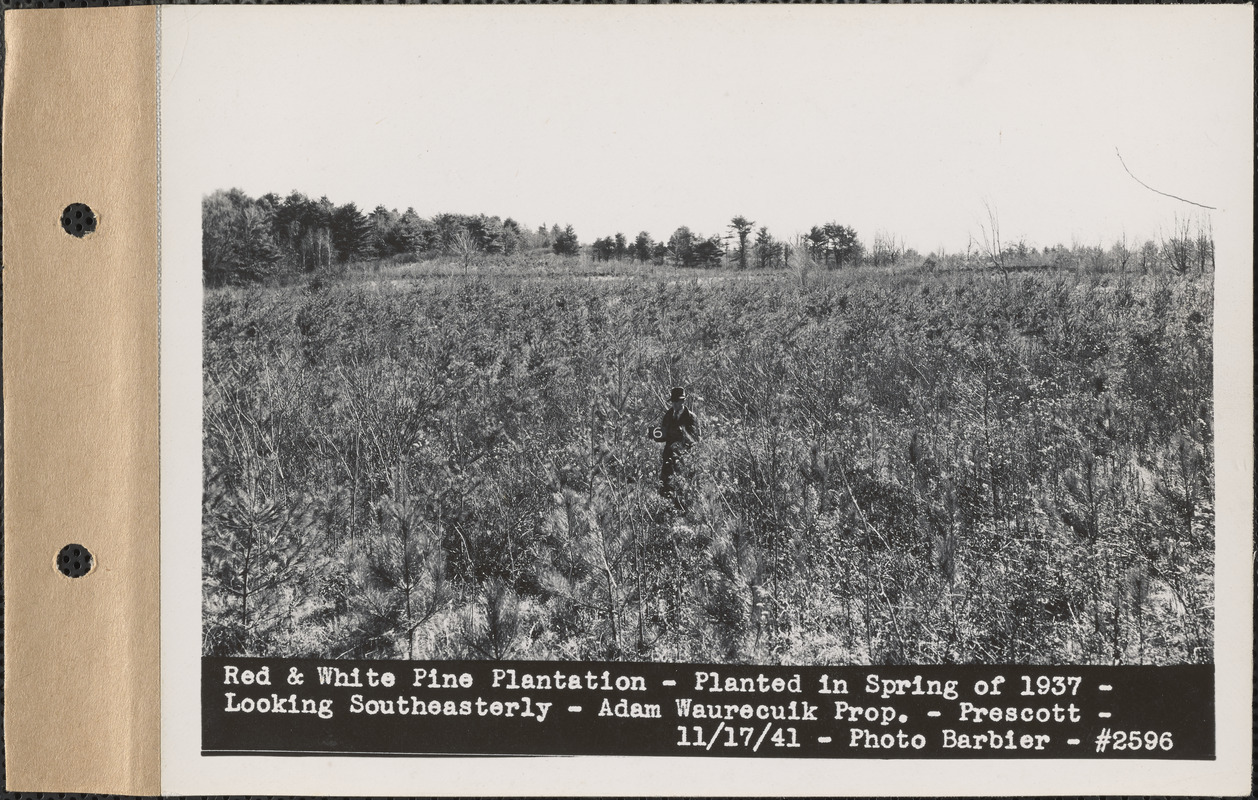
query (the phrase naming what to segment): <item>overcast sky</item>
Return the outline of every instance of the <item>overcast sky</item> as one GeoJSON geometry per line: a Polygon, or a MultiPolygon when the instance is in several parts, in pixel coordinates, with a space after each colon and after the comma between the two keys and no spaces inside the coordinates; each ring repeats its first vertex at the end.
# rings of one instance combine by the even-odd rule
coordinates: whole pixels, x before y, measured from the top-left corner
{"type": "Polygon", "coordinates": [[[1003,236],[1036,245],[1111,242],[1119,235],[1149,236],[1197,208],[1144,189],[1123,170],[1116,147],[1135,176],[1157,189],[1208,205],[1226,204],[1251,169],[1252,9],[1244,7],[927,7],[919,6],[727,7],[229,7],[163,6],[163,112],[195,120],[196,158],[183,165],[206,191],[237,186],[253,195],[294,190],[362,206],[510,216],[528,225],[573,223],[583,242],[619,231],[666,237],[682,223],[703,234],[719,233],[739,213],[785,237],[831,219],[855,227],[865,241],[884,229],[922,251],[962,249],[987,221],[985,201],[998,211],[1003,236]]]}

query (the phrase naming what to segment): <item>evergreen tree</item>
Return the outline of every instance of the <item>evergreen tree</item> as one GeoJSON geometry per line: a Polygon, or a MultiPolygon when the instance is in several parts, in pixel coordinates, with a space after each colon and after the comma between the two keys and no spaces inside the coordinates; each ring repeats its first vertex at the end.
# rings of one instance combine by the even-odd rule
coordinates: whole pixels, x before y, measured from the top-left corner
{"type": "Polygon", "coordinates": [[[654,264],[659,265],[663,265],[669,252],[668,244],[662,242],[657,242],[651,248],[651,257],[654,264]]]}
{"type": "Polygon", "coordinates": [[[651,259],[654,246],[652,238],[648,232],[642,231],[637,236],[632,246],[633,254],[639,261],[645,262],[651,259]]]}
{"type": "Polygon", "coordinates": [[[525,233],[518,222],[509,217],[503,220],[502,227],[502,253],[509,255],[515,253],[521,248],[525,239],[525,233]]]}
{"type": "Polygon", "coordinates": [[[341,263],[348,263],[363,255],[366,249],[371,231],[371,221],[359,210],[354,202],[350,202],[335,208],[331,216],[331,237],[333,247],[341,263]]]}
{"type": "Polygon", "coordinates": [[[740,215],[733,218],[730,223],[730,227],[735,234],[738,240],[738,256],[740,269],[747,269],[747,249],[748,239],[755,223],[740,215]]]}
{"type": "Polygon", "coordinates": [[[413,208],[408,208],[400,218],[398,226],[398,234],[406,253],[416,256],[436,249],[436,229],[431,221],[420,217],[413,208]]]}
{"type": "Polygon", "coordinates": [[[755,243],[755,248],[758,258],[758,264],[759,268],[764,269],[769,268],[774,261],[775,251],[775,243],[766,226],[762,226],[757,231],[755,243]]]}
{"type": "MultiPolygon", "coordinates": [[[[554,238],[553,248],[554,252],[560,255],[578,255],[580,246],[578,238],[572,225],[567,225],[564,230],[558,233],[554,238]]],[[[557,231],[558,227],[556,224],[555,228],[557,231]]]]}
{"type": "Polygon", "coordinates": [[[712,268],[717,268],[721,266],[724,253],[723,243],[719,234],[711,237],[696,239],[691,251],[693,266],[712,268]]]}
{"type": "Polygon", "coordinates": [[[827,238],[823,229],[818,226],[813,226],[805,238],[805,244],[811,257],[815,258],[819,258],[824,262],[827,238]]]}
{"type": "Polygon", "coordinates": [[[856,232],[852,228],[833,222],[825,224],[822,230],[825,246],[834,259],[835,266],[839,267],[846,261],[854,261],[858,259],[861,251],[861,247],[856,232]]]}
{"type": "Polygon", "coordinates": [[[504,230],[501,219],[496,216],[490,217],[482,214],[468,220],[467,227],[476,241],[478,249],[486,253],[505,253],[505,247],[503,242],[504,230]]]}
{"type": "Polygon", "coordinates": [[[386,258],[402,251],[399,247],[398,223],[400,218],[396,211],[391,211],[382,205],[378,205],[369,216],[369,227],[363,249],[366,255],[376,258],[386,258]]]}
{"type": "Polygon", "coordinates": [[[694,258],[692,251],[696,237],[687,226],[679,226],[670,237],[668,241],[668,251],[681,267],[693,266],[694,258]]]}
{"type": "Polygon", "coordinates": [[[615,245],[614,240],[609,237],[606,237],[597,239],[592,243],[591,247],[595,260],[602,261],[608,260],[615,254],[615,245]]]}

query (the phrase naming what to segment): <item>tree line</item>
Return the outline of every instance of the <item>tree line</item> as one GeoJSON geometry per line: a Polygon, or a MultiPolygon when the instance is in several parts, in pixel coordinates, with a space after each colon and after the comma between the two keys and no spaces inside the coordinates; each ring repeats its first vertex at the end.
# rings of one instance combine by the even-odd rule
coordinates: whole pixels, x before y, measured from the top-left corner
{"type": "Polygon", "coordinates": [[[1147,272],[1162,268],[1181,273],[1213,269],[1213,238],[1209,218],[1176,218],[1171,230],[1138,246],[1124,235],[1109,248],[1078,243],[1036,248],[1021,240],[1002,243],[994,214],[978,248],[973,238],[965,253],[946,254],[941,251],[923,257],[894,235],[879,230],[867,247],[852,227],[833,221],[811,227],[808,232],[784,240],[742,214],[732,218],[723,232],[707,235],[679,225],[666,240],[657,240],[644,230],[631,239],[620,231],[583,246],[573,226],[554,224],[533,229],[510,217],[443,213],[423,218],[411,207],[402,212],[379,205],[367,213],[352,202],[336,205],[325,196],[316,200],[296,190],[283,198],[271,192],[255,199],[239,189],[217,190],[203,198],[203,274],[207,286],[261,282],[286,275],[335,273],[354,263],[411,262],[443,256],[458,258],[466,270],[474,259],[523,253],[553,253],[560,256],[586,255],[596,262],[623,261],[686,268],[764,270],[906,265],[926,268],[1015,270],[1058,268],[1147,272]]]}
{"type": "MultiPolygon", "coordinates": [[[[861,263],[866,251],[853,228],[833,222],[814,227],[792,244],[740,214],[732,219],[725,233],[705,236],[681,225],[665,240],[657,241],[645,230],[631,240],[622,232],[597,239],[584,249],[572,225],[529,228],[510,217],[445,213],[423,218],[411,207],[402,212],[379,205],[367,213],[351,202],[336,206],[325,195],[316,200],[297,190],[284,197],[271,192],[255,199],[240,189],[217,190],[203,198],[203,271],[207,285],[259,282],[280,274],[327,273],[357,262],[424,259],[444,255],[458,257],[466,264],[479,255],[508,255],[541,250],[574,257],[586,249],[595,261],[626,260],[691,268],[780,269],[790,267],[793,249],[823,266],[861,263]]],[[[876,238],[873,263],[891,263],[895,260],[876,238]]]]}
{"type": "MultiPolygon", "coordinates": [[[[623,233],[596,239],[591,246],[591,255],[598,261],[625,259],[660,265],[669,264],[684,267],[758,269],[780,269],[792,266],[791,254],[794,249],[819,265],[836,267],[863,262],[866,251],[854,229],[832,221],[812,228],[807,235],[797,237],[793,244],[775,237],[766,226],[756,227],[756,223],[741,215],[732,218],[725,233],[708,236],[694,232],[687,226],[679,226],[666,241],[655,242],[647,231],[641,231],[631,243],[623,233]]],[[[898,256],[885,251],[885,256],[874,263],[895,263],[898,256]]]]}
{"type": "Polygon", "coordinates": [[[379,205],[366,213],[353,202],[337,205],[324,196],[316,200],[296,190],[284,198],[272,192],[255,199],[239,189],[216,190],[203,199],[202,249],[204,278],[208,285],[257,282],[282,273],[309,273],[334,271],[351,263],[376,260],[414,260],[446,254],[468,258],[478,253],[510,255],[522,251],[546,249],[561,255],[577,255],[580,245],[572,225],[541,226],[532,231],[510,217],[445,213],[423,218],[411,207],[402,212],[379,205]]]}

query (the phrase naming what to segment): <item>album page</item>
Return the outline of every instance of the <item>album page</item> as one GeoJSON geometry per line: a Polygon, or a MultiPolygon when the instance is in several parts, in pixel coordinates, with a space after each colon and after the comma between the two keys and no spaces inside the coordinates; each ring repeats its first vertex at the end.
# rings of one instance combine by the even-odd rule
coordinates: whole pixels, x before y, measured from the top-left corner
{"type": "Polygon", "coordinates": [[[780,795],[1245,794],[1251,757],[1253,15],[1252,6],[748,7],[164,7],[159,8],[162,788],[168,794],[780,795]]]}

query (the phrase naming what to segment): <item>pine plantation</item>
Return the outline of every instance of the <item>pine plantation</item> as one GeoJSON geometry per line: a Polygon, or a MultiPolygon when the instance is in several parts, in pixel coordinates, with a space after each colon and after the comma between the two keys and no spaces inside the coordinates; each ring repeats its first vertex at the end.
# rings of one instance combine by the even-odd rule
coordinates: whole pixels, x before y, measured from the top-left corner
{"type": "Polygon", "coordinates": [[[1161,664],[1213,661],[1213,520],[1212,274],[1059,271],[1011,272],[868,268],[730,276],[660,269],[632,277],[536,272],[521,257],[494,275],[395,270],[296,285],[207,287],[204,308],[204,649],[205,654],[385,658],[606,659],[784,664],[991,663],[1161,664]],[[671,386],[686,386],[704,435],[689,460],[684,514],[657,494],[660,446],[647,438],[671,386]]]}

